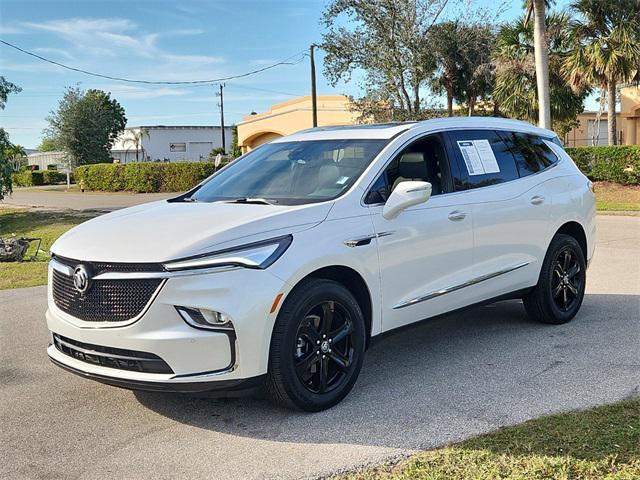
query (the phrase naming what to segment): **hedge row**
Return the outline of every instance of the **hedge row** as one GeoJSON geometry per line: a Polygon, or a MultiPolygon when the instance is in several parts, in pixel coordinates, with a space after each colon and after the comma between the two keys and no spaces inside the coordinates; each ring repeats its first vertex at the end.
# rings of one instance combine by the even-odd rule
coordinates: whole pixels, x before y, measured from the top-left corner
{"type": "Polygon", "coordinates": [[[74,171],[75,181],[87,190],[114,191],[128,191],[140,193],[157,192],[176,192],[188,190],[212,174],[215,168],[213,163],[201,162],[159,163],[149,162],[141,163],[119,164],[95,164],[78,167],[74,171]]]}
{"type": "Polygon", "coordinates": [[[24,170],[12,174],[13,185],[25,187],[43,185],[52,185],[66,182],[66,174],[64,173],[53,170],[46,170],[42,171],[36,170],[33,171],[29,170],[24,170]]]}
{"type": "Polygon", "coordinates": [[[592,180],[597,181],[607,181],[630,185],[640,185],[640,145],[622,145],[618,146],[595,146],[566,148],[567,152],[571,157],[582,172],[592,180]]]}

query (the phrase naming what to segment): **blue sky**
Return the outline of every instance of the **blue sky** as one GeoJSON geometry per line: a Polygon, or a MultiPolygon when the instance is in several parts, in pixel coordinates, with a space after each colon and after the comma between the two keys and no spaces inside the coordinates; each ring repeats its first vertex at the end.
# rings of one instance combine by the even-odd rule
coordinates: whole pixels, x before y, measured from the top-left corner
{"type": "MultiPolygon", "coordinates": [[[[281,66],[254,76],[226,82],[225,95],[225,121],[229,124],[239,121],[253,110],[260,112],[274,104],[309,92],[308,59],[301,56],[311,43],[320,41],[322,30],[319,20],[326,2],[322,0],[149,1],[52,1],[2,0],[0,7],[0,38],[53,60],[90,71],[136,79],[178,81],[217,78],[257,69],[289,57],[298,64],[281,66]]],[[[10,134],[11,140],[28,148],[36,147],[46,126],[45,116],[57,106],[65,86],[79,84],[81,88],[99,88],[110,92],[125,108],[129,126],[161,124],[170,125],[203,125],[220,124],[214,86],[151,86],[128,84],[91,77],[42,62],[0,44],[0,74],[23,88],[21,93],[10,97],[6,109],[0,112],[0,123],[10,134]]],[[[512,19],[522,11],[522,1],[475,0],[468,12],[483,8],[503,20],[512,19]]],[[[318,94],[359,94],[356,82],[330,87],[322,75],[322,55],[318,54],[318,94]]]]}

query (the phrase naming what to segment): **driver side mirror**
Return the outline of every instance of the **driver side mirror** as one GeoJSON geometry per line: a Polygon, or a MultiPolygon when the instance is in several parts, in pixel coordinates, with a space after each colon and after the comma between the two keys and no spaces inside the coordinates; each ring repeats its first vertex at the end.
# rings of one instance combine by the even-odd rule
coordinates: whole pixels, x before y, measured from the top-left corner
{"type": "Polygon", "coordinates": [[[432,190],[432,186],[430,182],[416,181],[403,181],[396,186],[384,206],[382,214],[385,219],[389,220],[394,218],[407,208],[425,202],[430,198],[432,190]]]}

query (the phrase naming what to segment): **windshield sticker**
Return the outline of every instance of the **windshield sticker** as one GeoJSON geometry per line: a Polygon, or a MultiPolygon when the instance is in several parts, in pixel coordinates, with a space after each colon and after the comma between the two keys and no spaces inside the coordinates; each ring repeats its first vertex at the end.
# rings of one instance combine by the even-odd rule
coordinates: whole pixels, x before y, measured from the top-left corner
{"type": "Polygon", "coordinates": [[[338,178],[336,182],[339,185],[344,185],[349,179],[349,177],[347,176],[342,176],[338,178]]]}
{"type": "Polygon", "coordinates": [[[485,139],[477,140],[456,141],[459,147],[463,157],[469,175],[481,175],[489,173],[498,173],[500,170],[495,156],[491,148],[489,141],[485,139]]]}

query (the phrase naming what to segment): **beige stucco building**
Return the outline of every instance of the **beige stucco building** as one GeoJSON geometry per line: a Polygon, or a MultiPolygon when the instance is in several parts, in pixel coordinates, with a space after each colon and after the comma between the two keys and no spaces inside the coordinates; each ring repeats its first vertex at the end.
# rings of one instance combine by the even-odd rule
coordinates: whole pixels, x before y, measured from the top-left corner
{"type": "MultiPolygon", "coordinates": [[[[312,128],[312,105],[310,96],[304,96],[281,103],[273,105],[269,111],[245,116],[242,122],[237,124],[238,132],[238,143],[244,153],[262,144],[283,136],[308,128],[312,128]]],[[[317,97],[317,110],[318,126],[341,125],[354,124],[358,114],[349,110],[349,101],[347,97],[340,95],[323,95],[317,97]]]]}
{"type": "MultiPolygon", "coordinates": [[[[620,107],[616,117],[618,144],[640,144],[640,87],[631,86],[620,89],[620,107]]],[[[565,145],[572,147],[596,144],[605,146],[608,142],[607,115],[606,111],[602,114],[599,125],[597,121],[597,112],[591,111],[585,111],[578,116],[579,126],[571,130],[564,138],[565,145]]]]}

